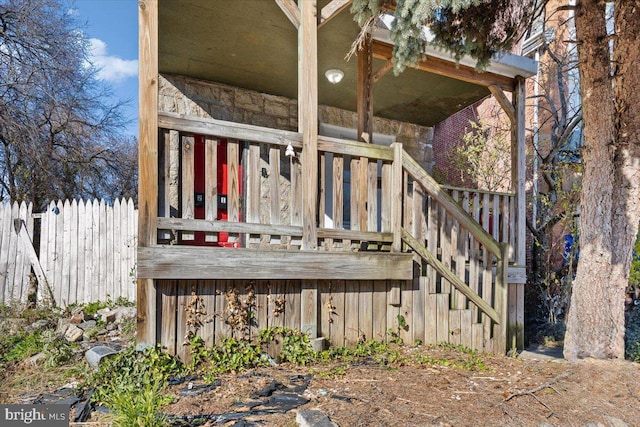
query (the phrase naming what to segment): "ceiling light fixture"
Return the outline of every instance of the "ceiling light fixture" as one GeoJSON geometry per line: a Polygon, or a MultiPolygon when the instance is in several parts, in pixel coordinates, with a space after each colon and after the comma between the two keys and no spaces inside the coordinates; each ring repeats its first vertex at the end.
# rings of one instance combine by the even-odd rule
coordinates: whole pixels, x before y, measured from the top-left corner
{"type": "Polygon", "coordinates": [[[335,84],[339,83],[342,79],[343,79],[344,75],[343,71],[338,69],[330,69],[325,72],[325,76],[330,83],[335,84]]]}

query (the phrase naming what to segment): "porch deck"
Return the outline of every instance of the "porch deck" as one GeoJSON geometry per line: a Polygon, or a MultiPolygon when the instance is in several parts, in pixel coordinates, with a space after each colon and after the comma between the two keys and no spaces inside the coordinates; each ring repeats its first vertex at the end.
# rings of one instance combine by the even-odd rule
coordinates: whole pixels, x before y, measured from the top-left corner
{"type": "Polygon", "coordinates": [[[157,245],[138,249],[138,278],[157,279],[157,325],[160,344],[188,358],[185,347],[178,345],[188,325],[180,309],[197,295],[203,310],[219,318],[202,331],[210,341],[232,332],[223,320],[227,294],[256,296],[251,308],[257,323],[246,331],[273,325],[285,325],[301,329],[315,336],[324,336],[334,345],[352,344],[362,337],[384,339],[389,328],[395,329],[400,314],[411,327],[402,333],[407,342],[449,341],[485,350],[504,351],[507,322],[507,297],[508,266],[514,264],[515,195],[439,186],[397,143],[388,147],[318,136],[318,186],[315,249],[302,249],[302,151],[299,133],[204,118],[185,117],[170,113],[159,113],[158,200],[157,245]],[[226,188],[219,188],[220,154],[227,158],[223,166],[227,175],[226,188]],[[292,146],[296,156],[285,156],[286,146],[292,146]],[[203,157],[195,155],[196,144],[202,144],[203,157]],[[205,175],[195,173],[200,161],[205,175]],[[279,309],[274,303],[284,301],[279,309]]]}

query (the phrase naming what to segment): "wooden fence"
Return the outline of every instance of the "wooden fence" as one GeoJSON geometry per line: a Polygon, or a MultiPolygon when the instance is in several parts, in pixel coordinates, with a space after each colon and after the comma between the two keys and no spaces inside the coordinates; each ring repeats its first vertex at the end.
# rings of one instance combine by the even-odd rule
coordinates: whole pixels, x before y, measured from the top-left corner
{"type": "Polygon", "coordinates": [[[117,200],[111,205],[102,200],[51,202],[44,213],[33,213],[31,204],[0,204],[0,297],[4,305],[13,302],[25,303],[30,292],[29,286],[37,284],[37,296],[39,300],[53,298],[58,305],[63,306],[73,303],[84,303],[121,297],[132,300],[136,297],[135,277],[137,234],[137,213],[132,200],[117,200]],[[33,270],[35,280],[30,280],[30,275],[33,270]]]}

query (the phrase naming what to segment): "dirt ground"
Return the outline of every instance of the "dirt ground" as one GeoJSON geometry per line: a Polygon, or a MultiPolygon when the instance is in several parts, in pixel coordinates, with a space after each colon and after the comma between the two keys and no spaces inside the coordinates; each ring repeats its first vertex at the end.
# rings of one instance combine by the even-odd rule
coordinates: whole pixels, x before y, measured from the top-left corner
{"type": "MultiPolygon", "coordinates": [[[[187,425],[198,424],[195,415],[228,414],[200,420],[205,425],[244,425],[295,426],[295,411],[269,414],[270,401],[265,397],[255,395],[281,383],[282,392],[295,395],[297,391],[309,401],[297,409],[318,409],[340,426],[546,426],[640,426],[640,365],[629,362],[586,360],[573,364],[558,359],[550,360],[529,353],[526,359],[483,355],[485,370],[471,370],[452,366],[460,356],[456,352],[434,348],[425,350],[407,349],[407,352],[423,352],[439,362],[391,367],[365,361],[349,364],[336,364],[310,367],[280,366],[258,369],[240,374],[220,376],[220,386],[197,396],[183,396],[164,410],[175,415],[187,425]],[[252,406],[255,413],[236,418],[228,413],[245,415],[252,406]],[[304,376],[310,373],[311,377],[306,386],[304,376]],[[449,367],[442,360],[451,360],[449,367]]],[[[178,394],[185,384],[173,387],[173,392],[178,394]]],[[[196,390],[200,385],[196,381],[191,383],[196,390]]]]}
{"type": "MultiPolygon", "coordinates": [[[[385,364],[371,358],[306,366],[284,364],[218,376],[214,383],[205,383],[202,378],[186,378],[182,383],[171,385],[168,390],[175,398],[173,403],[162,409],[176,426],[204,425],[211,426],[296,426],[296,410],[318,409],[341,427],[372,426],[481,426],[640,427],[640,364],[622,361],[583,360],[575,364],[529,352],[517,357],[502,357],[486,354],[474,355],[470,362],[469,354],[453,348],[430,346],[408,347],[399,347],[398,358],[385,364]]],[[[1,374],[0,403],[29,403],[40,397],[57,393],[63,387],[83,384],[92,369],[81,359],[75,366],[51,370],[22,363],[1,374]]],[[[99,426],[98,421],[108,421],[109,416],[93,411],[88,425],[99,426]]]]}

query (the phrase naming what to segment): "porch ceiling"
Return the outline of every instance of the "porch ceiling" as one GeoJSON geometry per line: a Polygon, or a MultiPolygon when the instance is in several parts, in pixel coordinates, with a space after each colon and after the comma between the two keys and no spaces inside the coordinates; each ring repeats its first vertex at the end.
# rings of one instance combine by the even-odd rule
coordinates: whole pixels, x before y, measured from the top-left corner
{"type": "MultiPolygon", "coordinates": [[[[297,31],[273,0],[163,0],[159,2],[159,72],[173,73],[293,98],[297,98],[297,31]]],[[[415,69],[408,69],[397,78],[391,71],[374,85],[374,114],[383,117],[431,126],[489,94],[485,87],[415,69]]],[[[356,57],[347,62],[344,58],[359,30],[347,9],[318,30],[318,79],[320,104],[356,111],[356,57]],[[333,85],[324,78],[324,72],[331,68],[339,68],[346,73],[341,83],[333,85]]],[[[385,61],[374,59],[374,73],[385,61]]],[[[319,0],[320,8],[329,0],[319,0]]]]}

